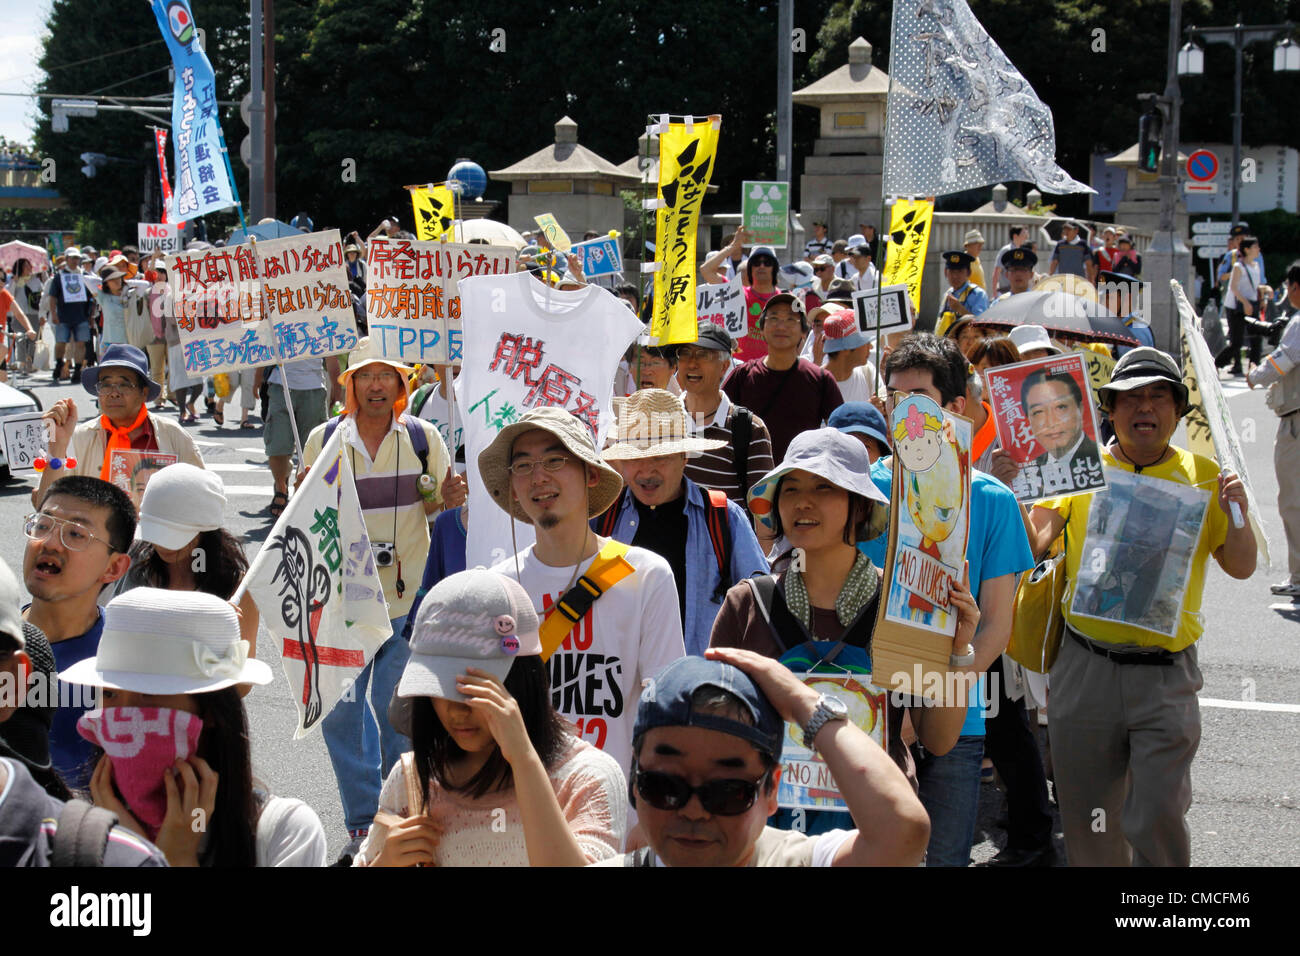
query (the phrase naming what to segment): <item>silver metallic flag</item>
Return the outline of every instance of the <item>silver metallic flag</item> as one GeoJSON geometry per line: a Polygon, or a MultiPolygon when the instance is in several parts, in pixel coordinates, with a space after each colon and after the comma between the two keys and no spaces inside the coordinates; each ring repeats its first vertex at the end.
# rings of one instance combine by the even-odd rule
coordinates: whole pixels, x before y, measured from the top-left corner
{"type": "Polygon", "coordinates": [[[964,0],[895,0],[883,190],[886,197],[935,196],[1007,181],[1030,181],[1047,193],[1095,192],[1090,187],[1073,179],[1055,161],[1055,134],[1051,112],[980,24],[964,0]]]}

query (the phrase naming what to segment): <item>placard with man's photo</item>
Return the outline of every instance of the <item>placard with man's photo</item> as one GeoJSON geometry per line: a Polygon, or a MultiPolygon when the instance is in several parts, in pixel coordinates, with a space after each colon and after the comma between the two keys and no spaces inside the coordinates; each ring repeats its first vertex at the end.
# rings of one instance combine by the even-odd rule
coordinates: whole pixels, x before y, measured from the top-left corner
{"type": "Polygon", "coordinates": [[[1020,467],[1010,486],[1019,501],[1030,501],[1096,491],[1107,486],[1099,444],[1098,417],[1082,355],[1075,353],[1042,358],[985,370],[986,390],[1001,447],[1020,467]]]}

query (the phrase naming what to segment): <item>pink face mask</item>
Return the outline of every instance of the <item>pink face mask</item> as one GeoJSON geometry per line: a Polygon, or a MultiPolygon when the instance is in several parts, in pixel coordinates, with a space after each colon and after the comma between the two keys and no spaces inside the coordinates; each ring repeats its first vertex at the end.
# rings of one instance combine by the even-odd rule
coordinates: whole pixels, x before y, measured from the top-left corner
{"type": "Polygon", "coordinates": [[[101,747],[111,761],[114,783],[130,811],[147,829],[151,838],[155,837],[165,817],[167,803],[164,774],[179,759],[187,759],[195,753],[202,728],[202,718],[184,711],[157,707],[110,707],[89,711],[78,720],[77,729],[84,738],[101,747]]]}

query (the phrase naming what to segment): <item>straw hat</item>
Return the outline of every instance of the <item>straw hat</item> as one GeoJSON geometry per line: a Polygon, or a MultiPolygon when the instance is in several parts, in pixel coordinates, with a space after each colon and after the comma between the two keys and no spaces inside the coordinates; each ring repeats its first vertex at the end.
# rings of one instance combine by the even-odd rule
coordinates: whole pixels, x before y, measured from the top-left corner
{"type": "Polygon", "coordinates": [[[141,587],[126,592],[108,603],[104,610],[103,628],[96,656],[75,663],[58,675],[65,682],[152,694],[202,693],[219,690],[241,683],[268,684],[274,679],[267,664],[248,657],[248,642],[240,638],[239,620],[231,604],[207,593],[141,587]]]}
{"type": "Polygon", "coordinates": [[[489,446],[480,453],[478,463],[480,477],[495,502],[514,518],[528,524],[533,524],[511,493],[509,468],[514,440],[523,433],[534,430],[542,430],[555,436],[570,454],[596,469],[600,479],[596,485],[588,488],[588,517],[595,517],[603,513],[620,495],[623,485],[622,477],[598,455],[589,431],[581,421],[565,410],[553,407],[532,408],[518,420],[502,429],[489,446]]]}
{"type": "Polygon", "coordinates": [[[727,445],[727,441],[691,437],[686,410],[680,399],[663,389],[642,389],[632,394],[618,408],[614,444],[605,451],[603,456],[606,461],[616,461],[649,458],[684,453],[692,453],[718,449],[727,445]]]}

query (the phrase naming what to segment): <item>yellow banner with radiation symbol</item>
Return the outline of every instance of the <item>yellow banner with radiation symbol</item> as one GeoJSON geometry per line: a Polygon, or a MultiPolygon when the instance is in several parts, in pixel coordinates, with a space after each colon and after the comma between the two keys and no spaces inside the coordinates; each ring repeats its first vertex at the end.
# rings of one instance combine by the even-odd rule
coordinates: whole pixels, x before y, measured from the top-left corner
{"type": "Polygon", "coordinates": [[[454,196],[451,189],[444,185],[411,188],[410,192],[413,205],[417,240],[438,240],[446,234],[447,239],[453,239],[451,231],[454,220],[454,196]]]}
{"type": "Polygon", "coordinates": [[[894,202],[891,216],[887,257],[880,283],[882,287],[906,283],[915,309],[919,311],[923,269],[930,235],[934,206],[933,200],[900,200],[894,202]]]}
{"type": "Polygon", "coordinates": [[[690,127],[685,123],[669,123],[659,131],[660,160],[655,240],[654,305],[650,332],[660,344],[696,341],[697,335],[696,286],[697,267],[696,236],[701,206],[713,170],[720,128],[720,115],[701,119],[690,127]]]}

